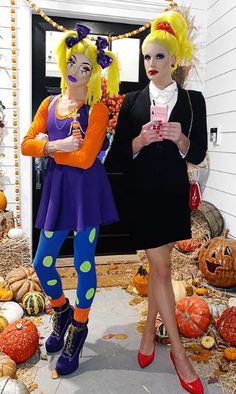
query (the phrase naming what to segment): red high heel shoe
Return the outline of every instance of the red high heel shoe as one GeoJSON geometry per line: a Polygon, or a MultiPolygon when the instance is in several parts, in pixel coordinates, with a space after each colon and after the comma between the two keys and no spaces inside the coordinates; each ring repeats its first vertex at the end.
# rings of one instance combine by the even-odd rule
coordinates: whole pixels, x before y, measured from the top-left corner
{"type": "Polygon", "coordinates": [[[154,345],[154,349],[152,354],[148,355],[142,354],[139,350],[138,355],[138,362],[141,368],[145,368],[146,367],[153,362],[153,361],[155,357],[155,347],[154,345]]]}
{"type": "Polygon", "coordinates": [[[175,361],[172,353],[170,350],[170,357],[172,361],[179,379],[182,386],[185,390],[192,394],[204,394],[204,390],[200,378],[198,378],[195,380],[191,382],[187,382],[183,380],[179,374],[175,364],[175,361]]]}

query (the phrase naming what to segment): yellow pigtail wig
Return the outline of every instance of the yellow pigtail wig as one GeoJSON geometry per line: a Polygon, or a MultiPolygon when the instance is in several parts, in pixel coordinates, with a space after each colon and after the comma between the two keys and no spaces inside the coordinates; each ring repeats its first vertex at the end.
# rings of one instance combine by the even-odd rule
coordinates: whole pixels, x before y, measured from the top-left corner
{"type": "MultiPolygon", "coordinates": [[[[63,38],[59,43],[56,49],[56,54],[57,56],[59,69],[61,73],[61,91],[64,95],[67,87],[66,79],[67,69],[67,63],[71,56],[76,53],[83,53],[90,61],[92,65],[92,70],[90,79],[87,85],[88,89],[86,101],[89,105],[93,105],[101,99],[102,93],[101,83],[102,73],[102,67],[98,64],[97,59],[99,52],[96,45],[92,41],[87,38],[84,38],[74,44],[69,48],[66,43],[67,38],[77,37],[77,31],[68,31],[63,38]]],[[[104,51],[104,53],[112,58],[112,62],[108,68],[108,94],[111,96],[118,94],[119,84],[119,69],[117,57],[113,53],[109,51],[104,51]]]]}
{"type": "Polygon", "coordinates": [[[192,43],[188,38],[189,33],[187,24],[183,16],[179,12],[170,10],[159,15],[153,20],[150,33],[145,39],[142,45],[142,51],[144,51],[145,45],[154,41],[158,41],[162,45],[166,47],[168,51],[170,56],[175,55],[176,57],[176,63],[173,71],[184,61],[188,62],[193,59],[194,47],[192,43]],[[166,24],[166,28],[162,26],[166,24]]]}

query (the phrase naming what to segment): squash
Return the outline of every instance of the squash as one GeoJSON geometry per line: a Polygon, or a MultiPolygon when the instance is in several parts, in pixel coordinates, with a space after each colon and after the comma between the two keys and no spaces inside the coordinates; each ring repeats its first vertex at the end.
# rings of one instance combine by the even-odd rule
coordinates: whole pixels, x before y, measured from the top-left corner
{"type": "Polygon", "coordinates": [[[13,360],[7,355],[3,353],[0,353],[0,378],[2,378],[4,376],[9,376],[13,378],[15,378],[16,372],[16,364],[14,360],[13,360]]]}
{"type": "Polygon", "coordinates": [[[0,333],[8,326],[8,322],[6,318],[4,316],[0,315],[0,333]]]}
{"type": "Polygon", "coordinates": [[[0,194],[0,210],[5,211],[5,210],[7,206],[7,199],[3,191],[1,189],[0,194]]]}
{"type": "Polygon", "coordinates": [[[40,282],[35,271],[33,267],[20,266],[22,267],[15,268],[8,273],[6,277],[6,280],[10,289],[13,291],[14,297],[17,301],[21,301],[23,297],[27,292],[32,291],[37,291],[41,292],[42,291],[41,287],[40,282]]]}
{"type": "Polygon", "coordinates": [[[229,361],[236,361],[236,348],[234,347],[226,347],[224,350],[224,357],[229,361]]]}
{"type": "Polygon", "coordinates": [[[175,297],[175,301],[177,302],[179,301],[186,296],[186,282],[182,280],[178,280],[174,278],[173,280],[172,278],[172,285],[175,297]]]}
{"type": "Polygon", "coordinates": [[[6,283],[5,279],[1,276],[0,277],[0,288],[5,288],[6,284],[6,283]]]}
{"type": "Polygon", "coordinates": [[[8,232],[7,237],[8,235],[8,238],[12,239],[16,239],[22,237],[24,234],[23,230],[20,228],[11,228],[8,232]]]}
{"type": "Polygon", "coordinates": [[[210,321],[210,312],[207,304],[203,299],[196,296],[192,296],[190,297],[186,297],[179,301],[176,305],[176,319],[178,328],[180,333],[184,336],[190,338],[196,338],[202,335],[209,325],[210,321]]]}
{"type": "Polygon", "coordinates": [[[236,307],[233,306],[224,310],[222,314],[216,322],[216,326],[217,330],[223,339],[231,345],[236,347],[236,307]]]}
{"type": "Polygon", "coordinates": [[[146,296],[148,295],[148,274],[145,267],[142,264],[138,269],[138,270],[133,279],[133,283],[138,292],[143,295],[146,296]]]}
{"type": "Polygon", "coordinates": [[[23,307],[25,311],[28,315],[32,315],[34,316],[40,313],[44,310],[45,304],[45,299],[42,293],[34,291],[33,292],[29,292],[25,294],[22,300],[23,307]]]}
{"type": "Polygon", "coordinates": [[[24,312],[21,306],[17,303],[13,301],[9,301],[9,302],[0,303],[0,320],[4,318],[7,322],[7,324],[10,324],[19,319],[23,317],[24,312]]]}
{"type": "Polygon", "coordinates": [[[30,392],[27,387],[22,381],[10,378],[11,377],[2,377],[0,380],[0,393],[3,394],[30,394],[30,392]]]}
{"type": "Polygon", "coordinates": [[[200,288],[196,288],[195,293],[198,295],[203,295],[203,296],[208,294],[208,290],[207,289],[203,287],[198,287],[200,288]]]}
{"type": "Polygon", "coordinates": [[[21,363],[27,361],[30,357],[34,355],[38,348],[39,342],[39,336],[38,331],[36,326],[31,320],[25,319],[20,319],[9,325],[5,329],[2,333],[0,337],[0,350],[11,357],[16,363],[21,363]]]}
{"type": "Polygon", "coordinates": [[[8,301],[12,300],[13,296],[13,294],[12,290],[11,290],[4,288],[0,288],[0,301],[8,301]]]}

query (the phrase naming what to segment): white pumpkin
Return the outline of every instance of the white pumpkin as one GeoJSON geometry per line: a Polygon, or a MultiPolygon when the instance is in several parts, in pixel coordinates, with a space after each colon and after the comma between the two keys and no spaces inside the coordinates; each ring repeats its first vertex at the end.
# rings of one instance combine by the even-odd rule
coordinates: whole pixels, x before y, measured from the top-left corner
{"type": "Polygon", "coordinates": [[[22,237],[24,234],[23,230],[20,228],[11,228],[8,232],[8,237],[11,239],[16,239],[22,237]]]}
{"type": "Polygon", "coordinates": [[[179,301],[187,295],[185,285],[186,287],[186,285],[185,281],[181,280],[178,280],[172,279],[172,285],[175,297],[175,301],[177,302],[179,301]]]}
{"type": "Polygon", "coordinates": [[[0,393],[3,394],[28,394],[30,393],[27,387],[22,381],[10,378],[11,377],[4,377],[0,378],[0,393]]]}
{"type": "Polygon", "coordinates": [[[0,276],[0,288],[4,288],[6,286],[6,282],[2,276],[0,276]]]}
{"type": "Polygon", "coordinates": [[[229,297],[228,305],[229,303],[229,307],[234,307],[232,306],[236,307],[236,297],[231,297],[230,299],[229,297]]]}
{"type": "Polygon", "coordinates": [[[7,302],[1,302],[0,305],[0,316],[3,316],[8,322],[10,324],[19,319],[23,317],[24,312],[21,306],[17,303],[13,301],[9,301],[7,302]]]}

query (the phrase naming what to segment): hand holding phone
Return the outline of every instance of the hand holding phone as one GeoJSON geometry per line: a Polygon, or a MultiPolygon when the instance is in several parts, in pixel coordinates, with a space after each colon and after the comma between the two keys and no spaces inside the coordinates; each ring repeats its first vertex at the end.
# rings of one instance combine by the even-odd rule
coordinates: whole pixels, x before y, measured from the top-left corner
{"type": "Polygon", "coordinates": [[[153,124],[153,128],[159,131],[160,129],[161,124],[167,122],[168,116],[168,109],[167,105],[151,105],[150,110],[150,119],[153,124]]]}

